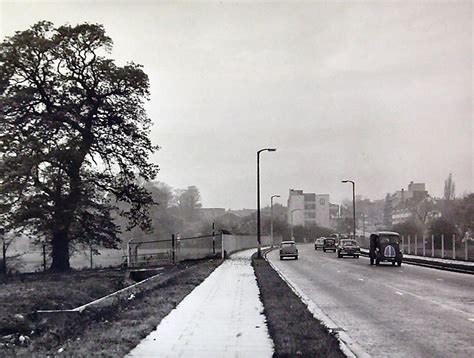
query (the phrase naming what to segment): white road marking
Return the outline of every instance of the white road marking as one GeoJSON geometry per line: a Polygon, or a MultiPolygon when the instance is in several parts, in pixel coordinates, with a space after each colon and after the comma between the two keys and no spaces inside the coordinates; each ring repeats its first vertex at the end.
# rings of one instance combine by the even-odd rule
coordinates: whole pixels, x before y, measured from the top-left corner
{"type": "Polygon", "coordinates": [[[468,318],[468,320],[474,322],[474,318],[468,318]]]}
{"type": "Polygon", "coordinates": [[[340,273],[342,271],[338,270],[337,273],[340,273]]]}
{"type": "Polygon", "coordinates": [[[439,278],[438,277],[437,281],[445,281],[443,279],[439,278]]]}
{"type": "Polygon", "coordinates": [[[404,294],[398,291],[395,291],[395,293],[399,295],[403,295],[404,294]]]}
{"type": "Polygon", "coordinates": [[[362,278],[357,279],[360,281],[364,281],[364,279],[362,278]]]}

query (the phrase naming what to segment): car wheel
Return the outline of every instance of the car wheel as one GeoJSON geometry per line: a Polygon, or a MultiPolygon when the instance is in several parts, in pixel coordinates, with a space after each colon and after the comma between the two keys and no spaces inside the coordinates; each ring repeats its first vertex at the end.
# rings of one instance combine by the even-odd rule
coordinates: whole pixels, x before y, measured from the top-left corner
{"type": "Polygon", "coordinates": [[[317,252],[317,247],[315,245],[315,249],[317,252]]]}
{"type": "Polygon", "coordinates": [[[338,258],[342,258],[344,256],[342,254],[338,253],[338,258]]]}
{"type": "Polygon", "coordinates": [[[395,266],[396,262],[394,261],[392,261],[392,266],[395,266]]]}
{"type": "Polygon", "coordinates": [[[359,255],[355,255],[355,258],[358,259],[359,257],[359,255]]]}
{"type": "Polygon", "coordinates": [[[280,256],[280,260],[283,260],[283,258],[284,257],[280,256]]]}
{"type": "Polygon", "coordinates": [[[295,259],[298,260],[298,256],[295,256],[295,259]]]}
{"type": "Polygon", "coordinates": [[[326,249],[323,248],[323,252],[326,252],[326,249]]]}

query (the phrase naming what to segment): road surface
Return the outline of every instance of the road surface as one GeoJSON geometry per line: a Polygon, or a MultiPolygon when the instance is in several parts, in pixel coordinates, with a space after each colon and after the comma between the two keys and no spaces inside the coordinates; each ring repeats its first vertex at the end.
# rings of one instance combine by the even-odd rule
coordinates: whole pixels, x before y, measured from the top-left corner
{"type": "Polygon", "coordinates": [[[299,260],[287,259],[280,262],[277,249],[266,256],[277,268],[343,330],[369,355],[387,357],[474,357],[474,275],[463,274],[437,270],[404,264],[400,267],[385,263],[378,266],[370,266],[368,258],[337,258],[337,254],[330,252],[315,251],[313,244],[299,245],[299,260]]]}

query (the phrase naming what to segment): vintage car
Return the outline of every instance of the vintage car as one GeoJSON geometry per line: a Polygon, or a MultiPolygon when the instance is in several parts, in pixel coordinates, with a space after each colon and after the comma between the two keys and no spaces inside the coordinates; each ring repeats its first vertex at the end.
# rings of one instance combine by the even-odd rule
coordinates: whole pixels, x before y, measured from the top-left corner
{"type": "Polygon", "coordinates": [[[298,258],[298,250],[295,241],[282,241],[280,245],[280,252],[279,250],[280,260],[281,260],[286,257],[292,257],[297,260],[298,258]]]}
{"type": "Polygon", "coordinates": [[[325,237],[321,237],[314,240],[314,249],[316,250],[324,248],[323,247],[325,237]]]}
{"type": "Polygon", "coordinates": [[[360,247],[355,240],[351,239],[341,239],[338,245],[337,252],[339,258],[341,258],[344,256],[352,256],[356,258],[359,258],[360,252],[360,247]]]}
{"type": "Polygon", "coordinates": [[[330,251],[336,252],[336,239],[331,237],[332,238],[324,238],[323,243],[323,252],[330,251]]]}
{"type": "Polygon", "coordinates": [[[381,231],[370,235],[370,246],[369,250],[370,264],[379,265],[380,262],[387,261],[392,263],[392,265],[396,265],[401,266],[403,259],[403,254],[400,250],[400,235],[395,232],[385,231],[381,231]]]}

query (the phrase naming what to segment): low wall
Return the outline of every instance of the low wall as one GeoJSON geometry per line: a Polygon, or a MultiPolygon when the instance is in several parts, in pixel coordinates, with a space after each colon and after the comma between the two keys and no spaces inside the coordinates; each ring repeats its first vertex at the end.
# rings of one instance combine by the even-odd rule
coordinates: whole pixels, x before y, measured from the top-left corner
{"type": "MultiPolygon", "coordinates": [[[[234,252],[246,249],[257,248],[258,244],[256,235],[222,235],[222,243],[224,251],[228,255],[234,252]]],[[[272,246],[272,241],[270,236],[261,236],[261,246],[272,246]]]]}

